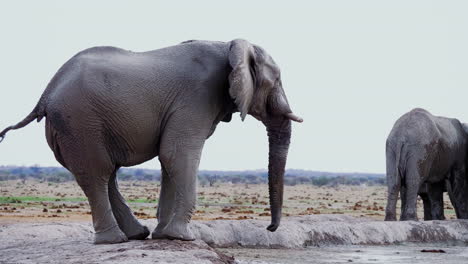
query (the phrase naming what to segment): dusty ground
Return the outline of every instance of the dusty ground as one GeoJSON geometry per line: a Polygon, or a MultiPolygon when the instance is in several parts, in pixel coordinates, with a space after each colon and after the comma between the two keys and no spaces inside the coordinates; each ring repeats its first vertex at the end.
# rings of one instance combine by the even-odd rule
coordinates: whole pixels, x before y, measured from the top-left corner
{"type": "MultiPolygon", "coordinates": [[[[61,183],[51,183],[28,180],[24,182],[18,180],[0,182],[0,223],[23,221],[39,222],[44,221],[84,221],[91,220],[90,210],[86,198],[79,187],[75,182],[61,183]]],[[[354,186],[320,187],[308,185],[285,186],[283,212],[285,216],[295,216],[317,214],[344,214],[357,217],[371,218],[380,220],[384,219],[384,210],[386,203],[386,188],[382,186],[354,186]]],[[[198,187],[198,206],[193,220],[208,220],[231,219],[235,220],[252,219],[269,219],[268,193],[266,185],[226,184],[217,184],[212,187],[198,187]]],[[[150,219],[155,217],[160,188],[159,183],[149,182],[119,182],[120,188],[137,217],[141,219],[150,219]]],[[[455,219],[454,211],[449,201],[448,197],[445,197],[445,212],[447,219],[455,219]]],[[[420,219],[423,215],[422,210],[422,202],[419,200],[418,210],[420,219]]]]}

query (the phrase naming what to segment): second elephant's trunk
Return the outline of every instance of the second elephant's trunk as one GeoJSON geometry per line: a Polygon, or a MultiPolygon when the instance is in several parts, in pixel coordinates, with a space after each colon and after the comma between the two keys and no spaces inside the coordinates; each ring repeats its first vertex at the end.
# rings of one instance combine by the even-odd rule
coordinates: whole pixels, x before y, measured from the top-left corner
{"type": "Polygon", "coordinates": [[[291,132],[291,122],[289,119],[282,117],[278,117],[278,118],[265,123],[268,132],[269,144],[269,154],[268,177],[271,218],[271,224],[266,228],[273,233],[279,226],[282,212],[283,194],[284,176],[287,157],[290,142],[291,132]]]}

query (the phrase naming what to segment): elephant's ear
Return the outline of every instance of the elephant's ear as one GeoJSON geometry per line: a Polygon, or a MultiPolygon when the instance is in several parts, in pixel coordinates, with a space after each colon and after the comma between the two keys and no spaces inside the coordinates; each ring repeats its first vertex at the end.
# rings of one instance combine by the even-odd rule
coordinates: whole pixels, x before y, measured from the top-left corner
{"type": "Polygon", "coordinates": [[[241,119],[244,120],[248,112],[253,100],[255,86],[254,65],[254,59],[255,53],[254,48],[248,41],[240,39],[231,41],[229,52],[229,62],[232,68],[232,70],[228,78],[229,80],[229,94],[234,100],[241,115],[241,119]]]}

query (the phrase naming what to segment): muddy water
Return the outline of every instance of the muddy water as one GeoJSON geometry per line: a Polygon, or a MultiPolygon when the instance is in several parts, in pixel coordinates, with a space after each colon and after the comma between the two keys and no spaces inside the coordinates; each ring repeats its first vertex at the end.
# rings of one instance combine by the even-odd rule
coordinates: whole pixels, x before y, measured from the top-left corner
{"type": "Polygon", "coordinates": [[[240,264],[250,263],[332,263],[374,263],[378,264],[382,263],[428,264],[426,263],[436,264],[440,263],[445,264],[459,264],[468,263],[468,245],[462,245],[419,244],[404,244],[400,245],[372,246],[338,246],[316,247],[309,247],[305,249],[223,249],[220,250],[228,255],[233,255],[240,264]],[[445,253],[423,253],[422,250],[434,250],[432,249],[445,251],[445,253]]]}

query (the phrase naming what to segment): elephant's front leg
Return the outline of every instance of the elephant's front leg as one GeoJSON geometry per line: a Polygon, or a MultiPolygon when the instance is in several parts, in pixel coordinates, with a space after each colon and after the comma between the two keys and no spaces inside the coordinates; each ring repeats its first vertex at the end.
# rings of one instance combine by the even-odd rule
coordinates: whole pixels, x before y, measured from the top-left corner
{"type": "Polygon", "coordinates": [[[176,141],[165,142],[161,145],[160,160],[169,180],[173,185],[173,194],[168,193],[164,198],[168,199],[163,202],[164,208],[160,208],[159,215],[165,226],[161,231],[162,226],[158,226],[155,230],[153,237],[158,238],[165,238],[185,240],[194,240],[195,238],[188,226],[195,208],[196,202],[196,195],[197,175],[199,163],[204,142],[204,137],[203,139],[192,137],[178,137],[176,141]],[[169,207],[174,211],[170,212],[169,207]],[[169,213],[171,215],[163,215],[169,213]]]}
{"type": "Polygon", "coordinates": [[[172,218],[174,212],[173,208],[173,204],[175,199],[175,185],[173,181],[169,176],[166,170],[161,163],[161,188],[160,195],[157,212],[156,216],[158,220],[158,224],[156,228],[152,234],[152,238],[154,239],[167,238],[162,232],[172,218]]]}

